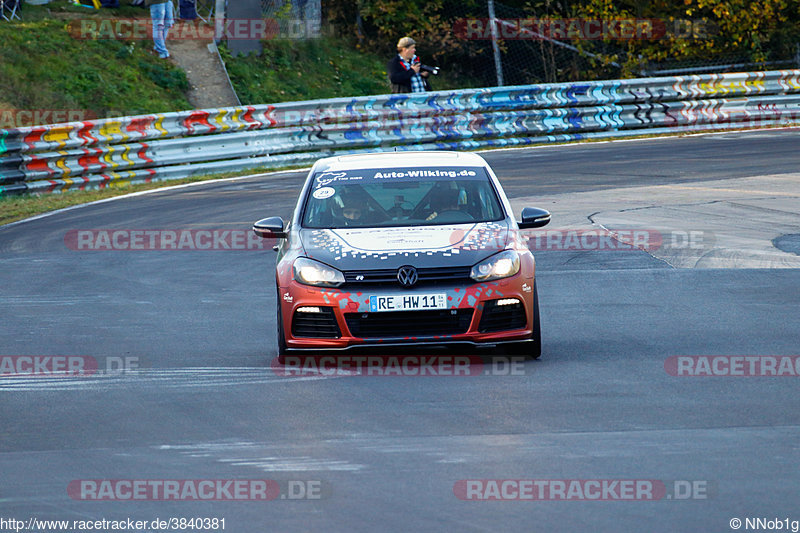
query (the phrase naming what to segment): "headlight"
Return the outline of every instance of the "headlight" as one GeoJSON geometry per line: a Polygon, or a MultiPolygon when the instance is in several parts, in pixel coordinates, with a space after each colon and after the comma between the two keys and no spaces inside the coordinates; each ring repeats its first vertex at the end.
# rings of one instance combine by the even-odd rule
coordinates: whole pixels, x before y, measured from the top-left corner
{"type": "Polygon", "coordinates": [[[299,282],[307,285],[331,287],[337,287],[345,282],[343,273],[322,263],[306,258],[300,257],[294,261],[293,266],[294,279],[299,282]]]}
{"type": "Polygon", "coordinates": [[[488,258],[472,267],[470,277],[474,280],[480,282],[489,281],[509,277],[518,273],[520,268],[520,261],[519,256],[515,250],[507,250],[488,258]]]}

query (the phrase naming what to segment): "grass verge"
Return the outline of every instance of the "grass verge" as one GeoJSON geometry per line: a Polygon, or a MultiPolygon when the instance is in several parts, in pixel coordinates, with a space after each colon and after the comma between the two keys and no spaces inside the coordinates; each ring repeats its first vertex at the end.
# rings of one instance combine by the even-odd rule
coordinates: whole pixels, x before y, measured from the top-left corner
{"type": "MultiPolygon", "coordinates": [[[[257,104],[304,100],[384,94],[390,93],[386,64],[390,58],[359,50],[341,38],[324,37],[310,40],[263,40],[263,52],[260,56],[234,57],[224,45],[219,48],[233,85],[242,104],[257,104]]],[[[433,90],[444,90],[475,87],[475,81],[455,78],[443,69],[439,75],[430,79],[433,90]]]]}
{"type": "Polygon", "coordinates": [[[68,112],[67,118],[79,120],[172,111],[191,108],[185,94],[189,87],[185,73],[168,61],[162,60],[151,53],[152,42],[148,40],[134,40],[77,38],[76,30],[82,19],[108,17],[130,16],[131,9],[139,17],[147,17],[147,12],[128,6],[120,10],[106,9],[95,11],[68,5],[63,0],[46,6],[23,6],[23,21],[0,22],[0,130],[56,122],[68,112]]]}

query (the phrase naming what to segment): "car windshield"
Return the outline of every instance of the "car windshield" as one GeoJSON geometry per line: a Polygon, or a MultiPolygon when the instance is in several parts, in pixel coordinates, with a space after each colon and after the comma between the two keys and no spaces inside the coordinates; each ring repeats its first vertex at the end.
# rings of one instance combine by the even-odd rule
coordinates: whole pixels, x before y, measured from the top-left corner
{"type": "Polygon", "coordinates": [[[315,175],[304,206],[302,227],[315,228],[410,226],[469,223],[500,220],[504,217],[500,203],[485,169],[481,167],[457,167],[453,168],[422,168],[366,169],[321,172],[315,175]]]}

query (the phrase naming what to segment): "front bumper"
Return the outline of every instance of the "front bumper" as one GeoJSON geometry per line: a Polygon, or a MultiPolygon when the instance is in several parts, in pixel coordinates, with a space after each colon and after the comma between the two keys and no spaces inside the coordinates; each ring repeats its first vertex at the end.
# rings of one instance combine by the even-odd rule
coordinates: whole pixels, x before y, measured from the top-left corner
{"type": "Polygon", "coordinates": [[[357,292],[348,288],[330,289],[311,287],[291,281],[279,291],[283,327],[287,348],[291,350],[343,350],[359,347],[387,347],[417,345],[459,345],[472,346],[495,345],[507,342],[531,339],[533,317],[532,278],[524,278],[520,274],[507,279],[483,283],[428,286],[406,289],[376,285],[367,288],[359,287],[357,292]],[[431,293],[447,293],[447,309],[431,311],[393,311],[371,312],[369,304],[369,296],[380,295],[416,296],[431,293]]]}

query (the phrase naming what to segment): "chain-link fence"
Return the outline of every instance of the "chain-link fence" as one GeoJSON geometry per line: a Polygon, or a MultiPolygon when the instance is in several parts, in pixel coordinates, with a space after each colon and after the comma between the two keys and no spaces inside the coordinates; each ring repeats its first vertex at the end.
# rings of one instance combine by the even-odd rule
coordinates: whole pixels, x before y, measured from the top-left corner
{"type": "Polygon", "coordinates": [[[622,50],[602,41],[591,43],[590,47],[583,43],[574,44],[567,40],[554,38],[552,29],[558,22],[547,18],[539,19],[544,24],[526,25],[524,21],[531,20],[531,16],[522,10],[487,0],[487,10],[490,20],[494,17],[498,22],[497,32],[499,39],[500,59],[495,68],[504,85],[511,85],[537,83],[548,83],[573,80],[580,78],[582,73],[592,69],[601,69],[607,78],[618,78],[621,73],[620,57],[624,55],[622,50]],[[513,37],[510,39],[503,39],[503,35],[513,37]]]}
{"type": "Polygon", "coordinates": [[[730,56],[713,59],[675,60],[656,63],[648,63],[640,73],[644,77],[713,73],[736,72],[750,70],[767,70],[800,68],[800,44],[794,57],[787,59],[755,62],[744,56],[730,56]]]}
{"type": "Polygon", "coordinates": [[[699,37],[692,34],[691,21],[644,19],[617,19],[599,20],[565,19],[505,5],[493,0],[485,0],[485,4],[470,11],[454,6],[448,9],[444,16],[450,21],[455,36],[465,43],[464,57],[468,57],[486,85],[510,85],[572,81],[583,79],[611,79],[634,76],[640,77],[786,68],[800,68],[800,44],[795,51],[757,63],[747,56],[709,56],[700,58],[650,62],[631,56],[626,45],[632,39],[641,42],[654,42],[658,39],[690,39],[699,37]]]}
{"type": "MultiPolygon", "coordinates": [[[[549,2],[531,2],[524,8],[510,6],[494,0],[443,0],[436,9],[425,11],[439,18],[421,32],[418,49],[425,63],[440,65],[446,77],[452,74],[457,86],[467,87],[534,84],[599,79],[694,74],[782,68],[800,68],[800,51],[768,56],[769,60],[757,62],[745,55],[695,54],[694,58],[648,62],[640,54],[643,48],[661,53],[660,38],[668,55],[670,39],[697,39],[692,21],[633,18],[588,20],[562,17],[567,7],[553,8],[549,2]]],[[[260,4],[262,17],[276,22],[279,30],[274,38],[289,35],[295,38],[308,38],[327,33],[332,2],[324,3],[319,0],[254,0],[260,4]]],[[[357,36],[366,49],[389,56],[393,49],[391,45],[400,35],[388,38],[392,28],[373,26],[365,29],[364,24],[380,5],[367,0],[355,0],[346,7],[339,1],[336,9],[347,12],[344,23],[348,31],[345,37],[357,36]]],[[[204,3],[209,5],[220,0],[198,0],[198,9],[202,17],[204,3]]]]}
{"type": "Polygon", "coordinates": [[[447,56],[451,63],[440,65],[448,72],[459,69],[468,71],[468,77],[482,86],[520,85],[585,79],[587,72],[592,72],[597,79],[621,78],[623,49],[602,41],[578,42],[556,38],[550,30],[544,31],[528,23],[535,20],[557,25],[558,21],[545,18],[535,19],[529,12],[491,0],[460,5],[451,3],[443,15],[444,21],[440,26],[441,35],[426,35],[418,49],[422,49],[425,56],[447,56]],[[468,70],[462,67],[469,63],[468,70]]]}
{"type": "Polygon", "coordinates": [[[293,19],[291,20],[318,21],[321,19],[321,0],[261,0],[262,17],[279,20],[293,19]]]}

